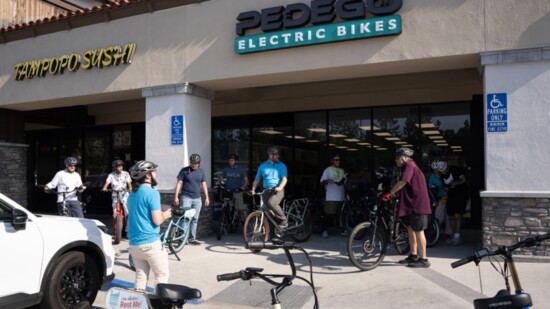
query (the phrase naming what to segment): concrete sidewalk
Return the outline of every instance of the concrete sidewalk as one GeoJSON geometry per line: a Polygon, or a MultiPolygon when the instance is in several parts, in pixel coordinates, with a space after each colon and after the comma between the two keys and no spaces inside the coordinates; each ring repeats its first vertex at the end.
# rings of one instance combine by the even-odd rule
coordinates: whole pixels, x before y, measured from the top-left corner
{"type": "MultiPolygon", "coordinates": [[[[390,249],[384,261],[374,270],[361,272],[349,262],[346,249],[347,237],[333,236],[327,239],[314,234],[308,242],[301,244],[309,253],[313,263],[313,274],[321,308],[363,308],[372,306],[379,308],[473,308],[472,300],[481,297],[478,268],[472,263],[453,270],[449,263],[472,254],[475,248],[479,246],[479,231],[469,231],[463,245],[455,247],[440,243],[436,247],[428,249],[428,256],[432,266],[427,269],[412,269],[396,263],[402,257],[390,249]]],[[[264,273],[291,273],[283,250],[266,250],[255,254],[243,248],[242,234],[224,236],[220,242],[213,237],[202,239],[202,246],[186,246],[180,254],[182,261],[177,261],[176,256],[170,255],[170,282],[200,289],[203,295],[201,304],[187,304],[186,307],[217,308],[235,308],[270,307],[269,287],[260,280],[245,282],[239,280],[218,282],[215,275],[239,271],[248,267],[264,267],[264,273]]],[[[518,263],[517,267],[524,290],[531,294],[534,304],[533,308],[541,308],[550,302],[550,295],[547,291],[547,283],[550,276],[550,263],[518,263]]],[[[313,308],[313,299],[311,292],[302,281],[298,280],[280,296],[284,308],[313,308]],[[297,296],[301,302],[287,303],[297,296]]],[[[483,294],[492,296],[500,289],[505,288],[503,279],[488,262],[481,262],[480,269],[483,280],[483,294]]],[[[134,273],[128,267],[127,240],[114,247],[118,253],[115,270],[116,279],[134,283],[134,273]]],[[[293,250],[299,276],[309,278],[307,259],[299,252],[293,250]]],[[[105,291],[101,291],[93,308],[105,308],[105,291]]]]}

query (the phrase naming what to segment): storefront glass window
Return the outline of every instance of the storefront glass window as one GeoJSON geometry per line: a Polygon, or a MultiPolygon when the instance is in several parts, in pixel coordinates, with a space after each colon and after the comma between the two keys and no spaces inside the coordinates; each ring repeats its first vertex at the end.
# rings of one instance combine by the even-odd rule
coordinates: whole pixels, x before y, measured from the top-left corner
{"type": "Polygon", "coordinates": [[[320,112],[308,112],[298,113],[295,115],[294,130],[294,136],[290,135],[286,138],[293,139],[295,148],[294,157],[293,183],[294,195],[299,196],[304,196],[311,195],[311,192],[319,189],[319,180],[321,169],[320,163],[325,161],[321,159],[326,143],[327,130],[326,121],[327,113],[324,111],[320,112]]]}
{"type": "Polygon", "coordinates": [[[234,128],[216,129],[213,130],[213,164],[212,168],[214,175],[213,184],[216,184],[220,175],[224,167],[228,166],[228,155],[234,153],[240,157],[238,163],[248,174],[249,160],[250,131],[248,127],[232,127],[234,128]]]}

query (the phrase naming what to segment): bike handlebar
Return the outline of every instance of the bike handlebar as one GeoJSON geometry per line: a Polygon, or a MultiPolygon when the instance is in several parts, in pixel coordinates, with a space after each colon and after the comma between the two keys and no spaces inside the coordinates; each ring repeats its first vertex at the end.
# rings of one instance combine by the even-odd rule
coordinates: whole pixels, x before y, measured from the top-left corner
{"type": "Polygon", "coordinates": [[[456,268],[471,262],[474,261],[477,263],[482,259],[487,256],[504,255],[511,255],[512,252],[520,248],[527,247],[538,246],[543,241],[550,239],[550,232],[549,234],[534,236],[536,237],[530,237],[520,241],[510,246],[502,246],[497,249],[492,251],[487,248],[483,248],[477,251],[473,255],[451,263],[452,268],[456,268]]]}

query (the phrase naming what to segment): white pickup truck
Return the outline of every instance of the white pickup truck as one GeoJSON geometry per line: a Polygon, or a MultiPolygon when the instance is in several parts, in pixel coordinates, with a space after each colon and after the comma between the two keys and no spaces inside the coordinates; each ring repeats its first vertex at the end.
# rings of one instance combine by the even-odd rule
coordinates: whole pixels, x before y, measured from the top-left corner
{"type": "Polygon", "coordinates": [[[90,308],[94,301],[101,286],[109,282],[114,278],[113,269],[115,257],[111,236],[105,233],[106,227],[101,222],[94,220],[56,216],[35,215],[0,193],[0,308],[22,308],[38,304],[43,308],[90,308]]]}

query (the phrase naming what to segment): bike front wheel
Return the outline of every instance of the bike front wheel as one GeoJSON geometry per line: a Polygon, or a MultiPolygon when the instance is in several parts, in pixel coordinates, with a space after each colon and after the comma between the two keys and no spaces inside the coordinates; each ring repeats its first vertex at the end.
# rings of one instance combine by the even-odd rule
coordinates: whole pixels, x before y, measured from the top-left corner
{"type": "Polygon", "coordinates": [[[226,231],[226,228],[227,230],[229,224],[228,223],[229,218],[227,212],[227,208],[223,206],[221,214],[220,223],[217,235],[217,240],[221,240],[222,237],[226,231]]]}
{"type": "MultiPolygon", "coordinates": [[[[267,241],[269,238],[269,225],[265,218],[261,218],[263,217],[261,212],[252,212],[247,218],[245,222],[244,227],[243,234],[245,242],[256,241],[267,241]]],[[[255,249],[251,252],[260,252],[262,249],[255,249]]]]}
{"type": "Polygon", "coordinates": [[[183,228],[178,226],[177,224],[173,225],[172,226],[169,231],[168,238],[167,242],[170,249],[174,254],[179,252],[183,249],[187,242],[190,232],[190,223],[188,219],[182,217],[183,223],[183,228]]]}
{"type": "Polygon", "coordinates": [[[436,245],[439,241],[441,234],[440,227],[439,223],[436,218],[434,218],[432,214],[429,219],[427,229],[424,231],[426,240],[426,246],[428,247],[432,247],[436,245]]]}
{"type": "Polygon", "coordinates": [[[118,244],[120,243],[122,238],[123,222],[122,216],[119,214],[117,214],[115,218],[113,220],[113,230],[114,238],[113,242],[114,244],[118,244]]]}
{"type": "Polygon", "coordinates": [[[352,231],[349,237],[347,247],[348,255],[352,264],[361,270],[366,271],[376,268],[381,262],[384,259],[387,247],[386,241],[379,229],[370,222],[364,222],[357,225],[352,231]]]}
{"type": "Polygon", "coordinates": [[[399,254],[406,254],[410,249],[410,245],[408,235],[408,231],[405,225],[400,221],[396,221],[395,223],[393,243],[396,250],[399,254]]]}

